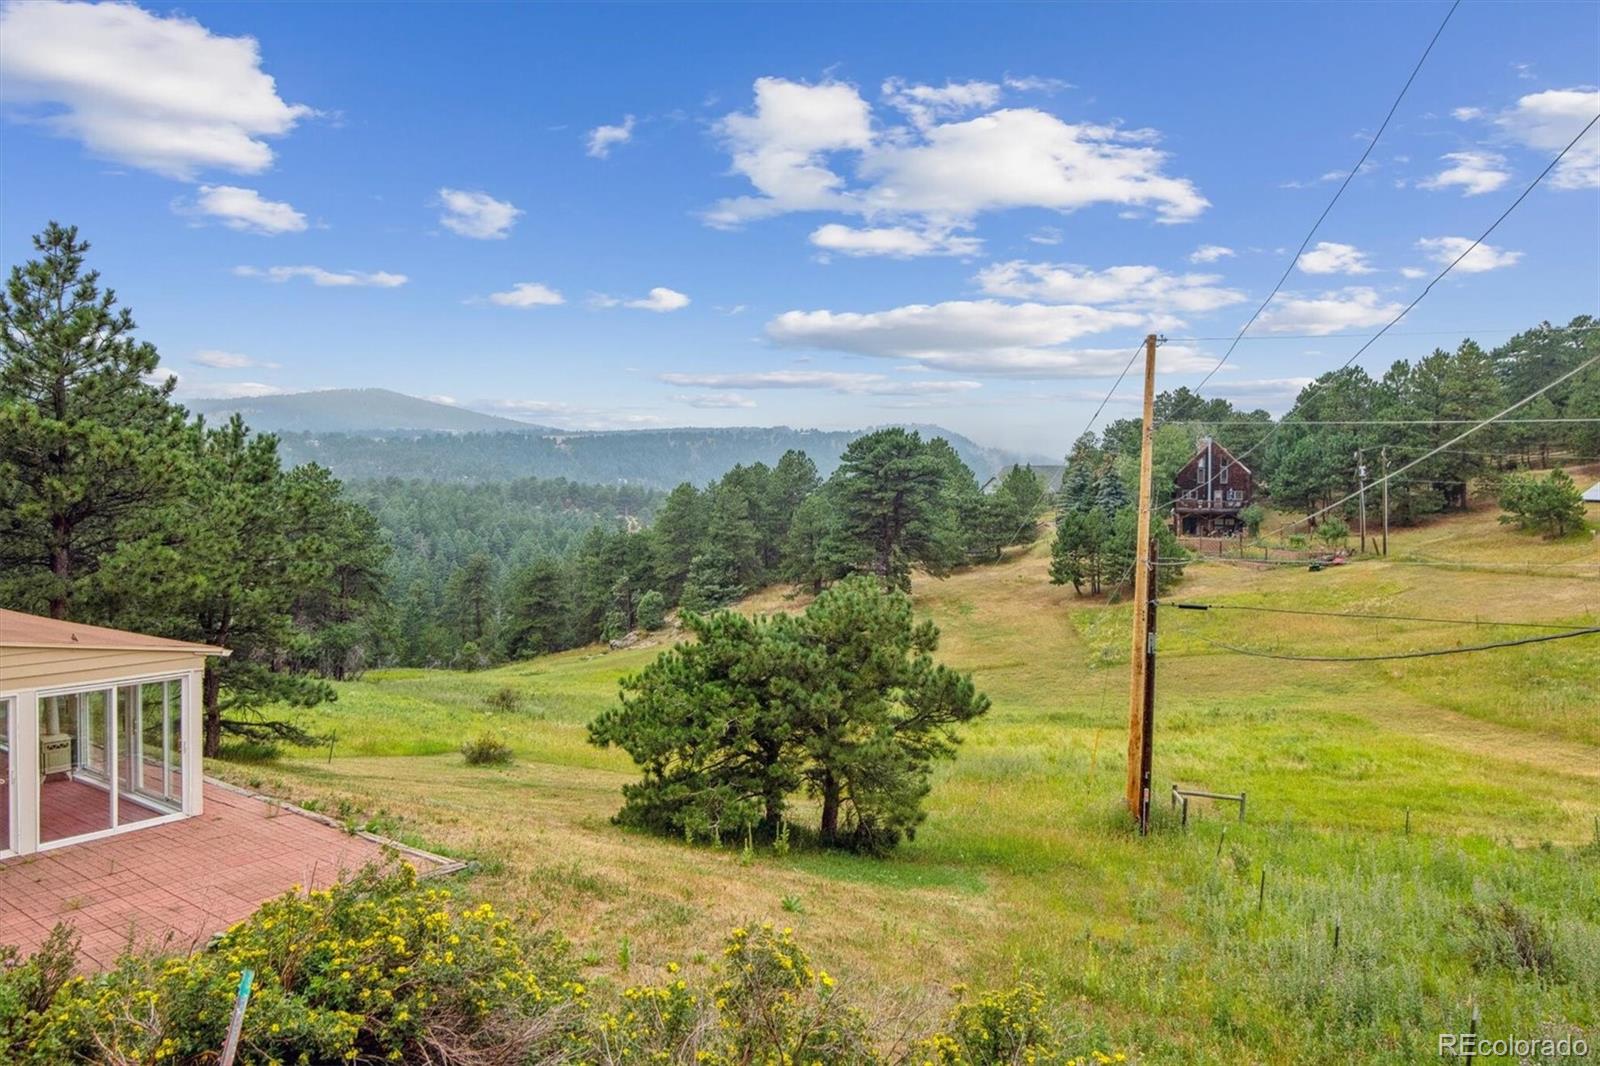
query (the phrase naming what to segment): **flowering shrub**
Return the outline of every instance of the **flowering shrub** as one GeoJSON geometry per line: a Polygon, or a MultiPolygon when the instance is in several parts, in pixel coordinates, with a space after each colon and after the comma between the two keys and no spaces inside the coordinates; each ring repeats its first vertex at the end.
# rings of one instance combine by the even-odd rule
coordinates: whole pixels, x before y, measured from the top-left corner
{"type": "Polygon", "coordinates": [[[716,980],[707,990],[692,986],[672,963],[663,981],[596,998],[574,979],[561,940],[525,938],[489,905],[458,906],[447,890],[418,884],[409,866],[392,873],[371,869],[332,890],[286,893],[231,929],[211,949],[189,956],[128,955],[110,973],[69,978],[76,947],[64,928],[28,961],[0,948],[0,1063],[21,1066],[86,1062],[116,1066],[200,1066],[215,1063],[224,1041],[241,973],[248,966],[257,974],[240,1041],[240,1063],[268,1066],[405,1063],[499,1066],[674,1064],[685,1066],[884,1066],[888,1063],[925,1066],[1104,1066],[1125,1061],[1121,1054],[1071,1058],[1046,1017],[1043,994],[1029,984],[958,1002],[940,1030],[902,1057],[888,1058],[872,1044],[864,1015],[846,1003],[829,973],[813,965],[790,931],[765,924],[730,932],[716,980]]]}
{"type": "Polygon", "coordinates": [[[920,1045],[920,1062],[927,1066],[986,1066],[1002,1064],[1058,1064],[1062,1066],[1107,1066],[1128,1061],[1124,1053],[1109,1054],[1096,1050],[1084,1055],[1069,1055],[1045,1014],[1045,996],[1033,985],[1024,983],[1013,988],[985,993],[972,1000],[961,1000],[949,1013],[942,1029],[920,1045]]]}
{"type": "Polygon", "coordinates": [[[126,956],[112,972],[68,981],[24,1033],[13,1034],[10,1060],[31,1063],[95,1062],[121,1065],[212,1062],[223,1043],[242,969],[252,967],[257,975],[241,1039],[241,1061],[260,1063],[419,1062],[521,1062],[566,1043],[570,1018],[582,1007],[583,991],[565,972],[560,944],[546,941],[542,951],[526,952],[510,924],[488,905],[454,911],[448,890],[419,887],[409,866],[392,873],[369,870],[333,890],[285,894],[229,930],[211,950],[186,957],[126,956]]]}

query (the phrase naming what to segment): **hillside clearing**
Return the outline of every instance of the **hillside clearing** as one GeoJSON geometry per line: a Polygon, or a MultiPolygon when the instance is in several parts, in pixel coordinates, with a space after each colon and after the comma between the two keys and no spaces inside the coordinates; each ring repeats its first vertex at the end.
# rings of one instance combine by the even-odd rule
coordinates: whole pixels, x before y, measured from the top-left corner
{"type": "MultiPolygon", "coordinates": [[[[305,716],[310,727],[337,734],[333,749],[255,766],[214,763],[224,775],[481,862],[473,891],[528,910],[571,936],[596,981],[676,961],[699,968],[728,926],[766,917],[795,927],[820,960],[883,1013],[917,1029],[959,980],[979,985],[1031,974],[1110,1046],[1139,1048],[1148,1062],[1406,1061],[1431,1051],[1432,1034],[1461,1022],[1475,998],[1487,1032],[1524,1032],[1531,1018],[1600,1027],[1600,845],[1591,846],[1600,812],[1600,641],[1586,639],[1438,659],[1352,664],[1289,663],[1224,654],[1199,639],[1328,655],[1500,639],[1503,628],[1164,611],[1155,761],[1159,797],[1172,781],[1250,794],[1250,822],[1240,826],[1228,810],[1200,811],[1182,835],[1159,804],[1156,835],[1133,838],[1118,807],[1124,764],[1128,608],[1084,601],[1047,582],[1048,551],[1042,543],[999,564],[917,583],[917,606],[942,627],[941,659],[973,673],[995,706],[936,780],[924,829],[888,861],[809,853],[741,857],[740,841],[716,850],[638,835],[609,824],[633,770],[625,758],[587,745],[583,725],[615,696],[616,681],[661,650],[575,651],[474,674],[384,670],[340,687],[340,702],[305,716]],[[1561,981],[1472,966],[1463,906],[1505,898],[1548,922],[1573,970],[1561,981]],[[518,754],[507,769],[465,767],[456,746],[484,729],[501,733],[518,754]],[[520,711],[489,712],[485,698],[506,686],[523,695],[520,711]],[[1337,917],[1344,947],[1336,958],[1327,939],[1337,917]],[[1261,869],[1267,869],[1266,906],[1256,915],[1261,869]]],[[[1600,580],[1565,573],[1531,576],[1364,561],[1325,572],[1197,564],[1174,596],[1186,600],[1590,624],[1600,620],[1600,580]]],[[[1481,511],[1391,536],[1391,558],[1442,555],[1461,542],[1474,560],[1600,562],[1600,542],[1546,544],[1502,528],[1481,511]]],[[[770,590],[745,605],[769,611],[805,602],[770,590]]]]}

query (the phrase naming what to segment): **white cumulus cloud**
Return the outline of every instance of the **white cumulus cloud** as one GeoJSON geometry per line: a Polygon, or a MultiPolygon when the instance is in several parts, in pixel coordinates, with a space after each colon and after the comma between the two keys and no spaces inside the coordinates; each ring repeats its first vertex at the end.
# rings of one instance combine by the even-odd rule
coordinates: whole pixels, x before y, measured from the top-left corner
{"type": "Polygon", "coordinates": [[[1180,222],[1194,218],[1210,205],[1190,181],[1165,174],[1168,154],[1152,146],[1153,131],[1064,121],[1036,108],[1004,108],[962,118],[961,112],[991,107],[1000,90],[986,82],[917,87],[893,80],[885,85],[889,105],[914,115],[913,125],[876,132],[871,107],[852,85],[832,81],[814,85],[766,76],[756,81],[754,108],[725,116],[714,128],[731,155],[732,172],[749,180],[755,194],[721,200],[704,214],[708,224],[725,227],[794,211],[823,211],[864,216],[874,221],[912,218],[946,228],[962,225],[984,212],[1034,206],[1066,212],[1097,204],[1152,211],[1161,222],[1180,222]]]}
{"type": "Polygon", "coordinates": [[[1495,191],[1505,185],[1510,179],[1505,157],[1497,153],[1482,151],[1463,151],[1444,154],[1440,159],[1448,165],[1438,173],[1419,182],[1420,187],[1430,189],[1447,189],[1458,186],[1467,196],[1479,195],[1495,191]]]}
{"type": "Polygon", "coordinates": [[[234,274],[243,277],[250,277],[280,283],[299,278],[310,280],[313,284],[323,287],[367,287],[394,288],[406,284],[409,279],[406,275],[390,272],[330,271],[314,265],[262,267],[240,266],[234,268],[234,274]]]}
{"type": "Polygon", "coordinates": [[[628,113],[620,124],[598,126],[589,131],[586,140],[586,152],[591,157],[604,159],[608,157],[612,149],[631,140],[636,120],[634,115],[628,113]]]}
{"type": "Polygon", "coordinates": [[[216,219],[229,228],[266,235],[301,232],[307,229],[307,217],[286,202],[266,200],[257,190],[225,185],[201,185],[191,205],[180,208],[188,213],[216,219]]]}
{"type": "Polygon", "coordinates": [[[962,393],[981,388],[980,382],[957,379],[908,381],[877,373],[841,371],[789,369],[785,370],[733,373],[665,373],[660,376],[664,382],[681,386],[717,389],[741,389],[824,390],[846,395],[915,396],[962,393]]]}
{"type": "Polygon", "coordinates": [[[1433,238],[1425,238],[1417,241],[1416,246],[1437,263],[1447,266],[1466,253],[1453,270],[1465,273],[1480,273],[1514,265],[1523,258],[1523,253],[1519,251],[1508,251],[1482,242],[1473,248],[1471,238],[1446,236],[1433,238]]]}
{"type": "Polygon", "coordinates": [[[902,78],[888,78],[881,87],[883,98],[888,105],[902,112],[914,125],[925,128],[936,121],[953,117],[972,111],[992,108],[1000,101],[1001,87],[992,82],[972,81],[959,83],[947,82],[943,87],[908,83],[902,78]]]}
{"type": "Polygon", "coordinates": [[[516,283],[510,290],[492,293],[487,297],[488,301],[498,306],[526,309],[541,306],[554,306],[564,304],[565,300],[561,293],[541,283],[533,282],[516,283]]]}
{"type": "Polygon", "coordinates": [[[660,313],[672,312],[688,306],[692,300],[685,294],[666,287],[658,286],[650,289],[646,296],[631,299],[600,294],[595,294],[589,299],[592,305],[598,307],[623,307],[660,313]]]}
{"type": "Polygon", "coordinates": [[[1013,261],[991,265],[978,273],[976,280],[983,291],[991,295],[1053,303],[1102,305],[1167,312],[1204,313],[1245,301],[1245,294],[1219,285],[1220,277],[1214,274],[1171,274],[1153,266],[1134,265],[1110,267],[1099,271],[1073,265],[1013,261]]]}
{"type": "Polygon", "coordinates": [[[1383,325],[1403,311],[1403,305],[1384,299],[1376,290],[1369,287],[1348,287],[1313,295],[1282,292],[1275,296],[1257,321],[1260,328],[1268,332],[1325,335],[1348,329],[1358,329],[1383,325]]]}
{"type": "Polygon", "coordinates": [[[1297,262],[1298,268],[1305,273],[1318,275],[1335,274],[1361,275],[1373,272],[1364,252],[1352,245],[1341,243],[1323,241],[1301,254],[1297,262]]]}
{"type": "Polygon", "coordinates": [[[926,256],[966,256],[981,253],[983,243],[979,238],[955,235],[949,231],[930,228],[920,229],[903,226],[856,228],[837,223],[828,223],[813,231],[809,238],[811,244],[824,250],[853,257],[882,256],[894,258],[912,258],[926,256]]]}
{"type": "Polygon", "coordinates": [[[266,139],[286,135],[313,109],[281,99],[274,79],[262,70],[259,48],[254,38],[217,36],[193,18],[154,15],[130,3],[7,3],[0,10],[0,95],[11,105],[24,105],[20,115],[79,142],[95,155],[186,181],[202,170],[216,168],[245,173],[258,173],[272,164],[274,154],[266,139]]]}
{"type": "Polygon", "coordinates": [[[1235,256],[1235,251],[1229,247],[1213,244],[1205,244],[1198,247],[1187,257],[1191,263],[1213,263],[1222,259],[1235,256]]]}
{"type": "MultiPolygon", "coordinates": [[[[1538,92],[1521,97],[1515,106],[1496,117],[1494,121],[1501,130],[1527,147],[1553,154],[1566,146],[1600,110],[1600,89],[1581,87],[1538,92]]],[[[1550,181],[1554,187],[1567,189],[1600,188],[1600,130],[1592,128],[1568,153],[1552,174],[1550,181]]]]}
{"type": "Polygon", "coordinates": [[[438,193],[439,202],[443,210],[439,221],[449,230],[461,236],[477,239],[502,239],[508,236],[518,217],[525,213],[509,202],[496,199],[485,192],[441,188],[438,193]]]}
{"type": "MultiPolygon", "coordinates": [[[[1128,348],[1071,348],[1066,346],[1080,337],[1110,329],[1147,327],[1150,318],[1145,312],[1087,306],[974,300],[898,307],[879,312],[789,311],[775,317],[765,326],[769,339],[784,347],[813,348],[908,361],[931,368],[962,373],[1033,378],[1099,376],[1116,373],[1127,358],[1128,348]]],[[[1175,370],[1209,369],[1214,361],[1180,345],[1162,349],[1165,367],[1175,370]]]]}

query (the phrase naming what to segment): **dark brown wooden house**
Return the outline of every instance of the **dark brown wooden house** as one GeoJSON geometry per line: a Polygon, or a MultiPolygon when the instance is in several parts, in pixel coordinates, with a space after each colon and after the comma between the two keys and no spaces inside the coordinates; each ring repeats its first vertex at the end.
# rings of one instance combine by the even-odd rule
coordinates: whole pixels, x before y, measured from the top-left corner
{"type": "Polygon", "coordinates": [[[1254,488],[1251,470],[1210,437],[1202,437],[1194,455],[1175,477],[1176,492],[1173,509],[1173,529],[1175,533],[1204,536],[1233,535],[1244,527],[1238,513],[1253,502],[1254,488]]]}

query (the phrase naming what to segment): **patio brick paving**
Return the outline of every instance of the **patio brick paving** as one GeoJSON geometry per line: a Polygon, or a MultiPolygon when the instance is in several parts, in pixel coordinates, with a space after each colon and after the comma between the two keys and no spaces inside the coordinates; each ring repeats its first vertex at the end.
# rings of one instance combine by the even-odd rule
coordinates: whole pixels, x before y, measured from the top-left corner
{"type": "MultiPolygon", "coordinates": [[[[250,914],[262,902],[297,886],[323,887],[373,861],[382,861],[387,849],[378,838],[350,834],[316,818],[206,780],[204,812],[201,816],[36,854],[0,860],[0,944],[18,945],[25,953],[37,947],[59,920],[72,924],[81,938],[82,966],[107,968],[128,943],[185,952],[204,946],[212,935],[250,914]]],[[[407,850],[400,855],[424,875],[460,867],[437,857],[407,850]]]]}

